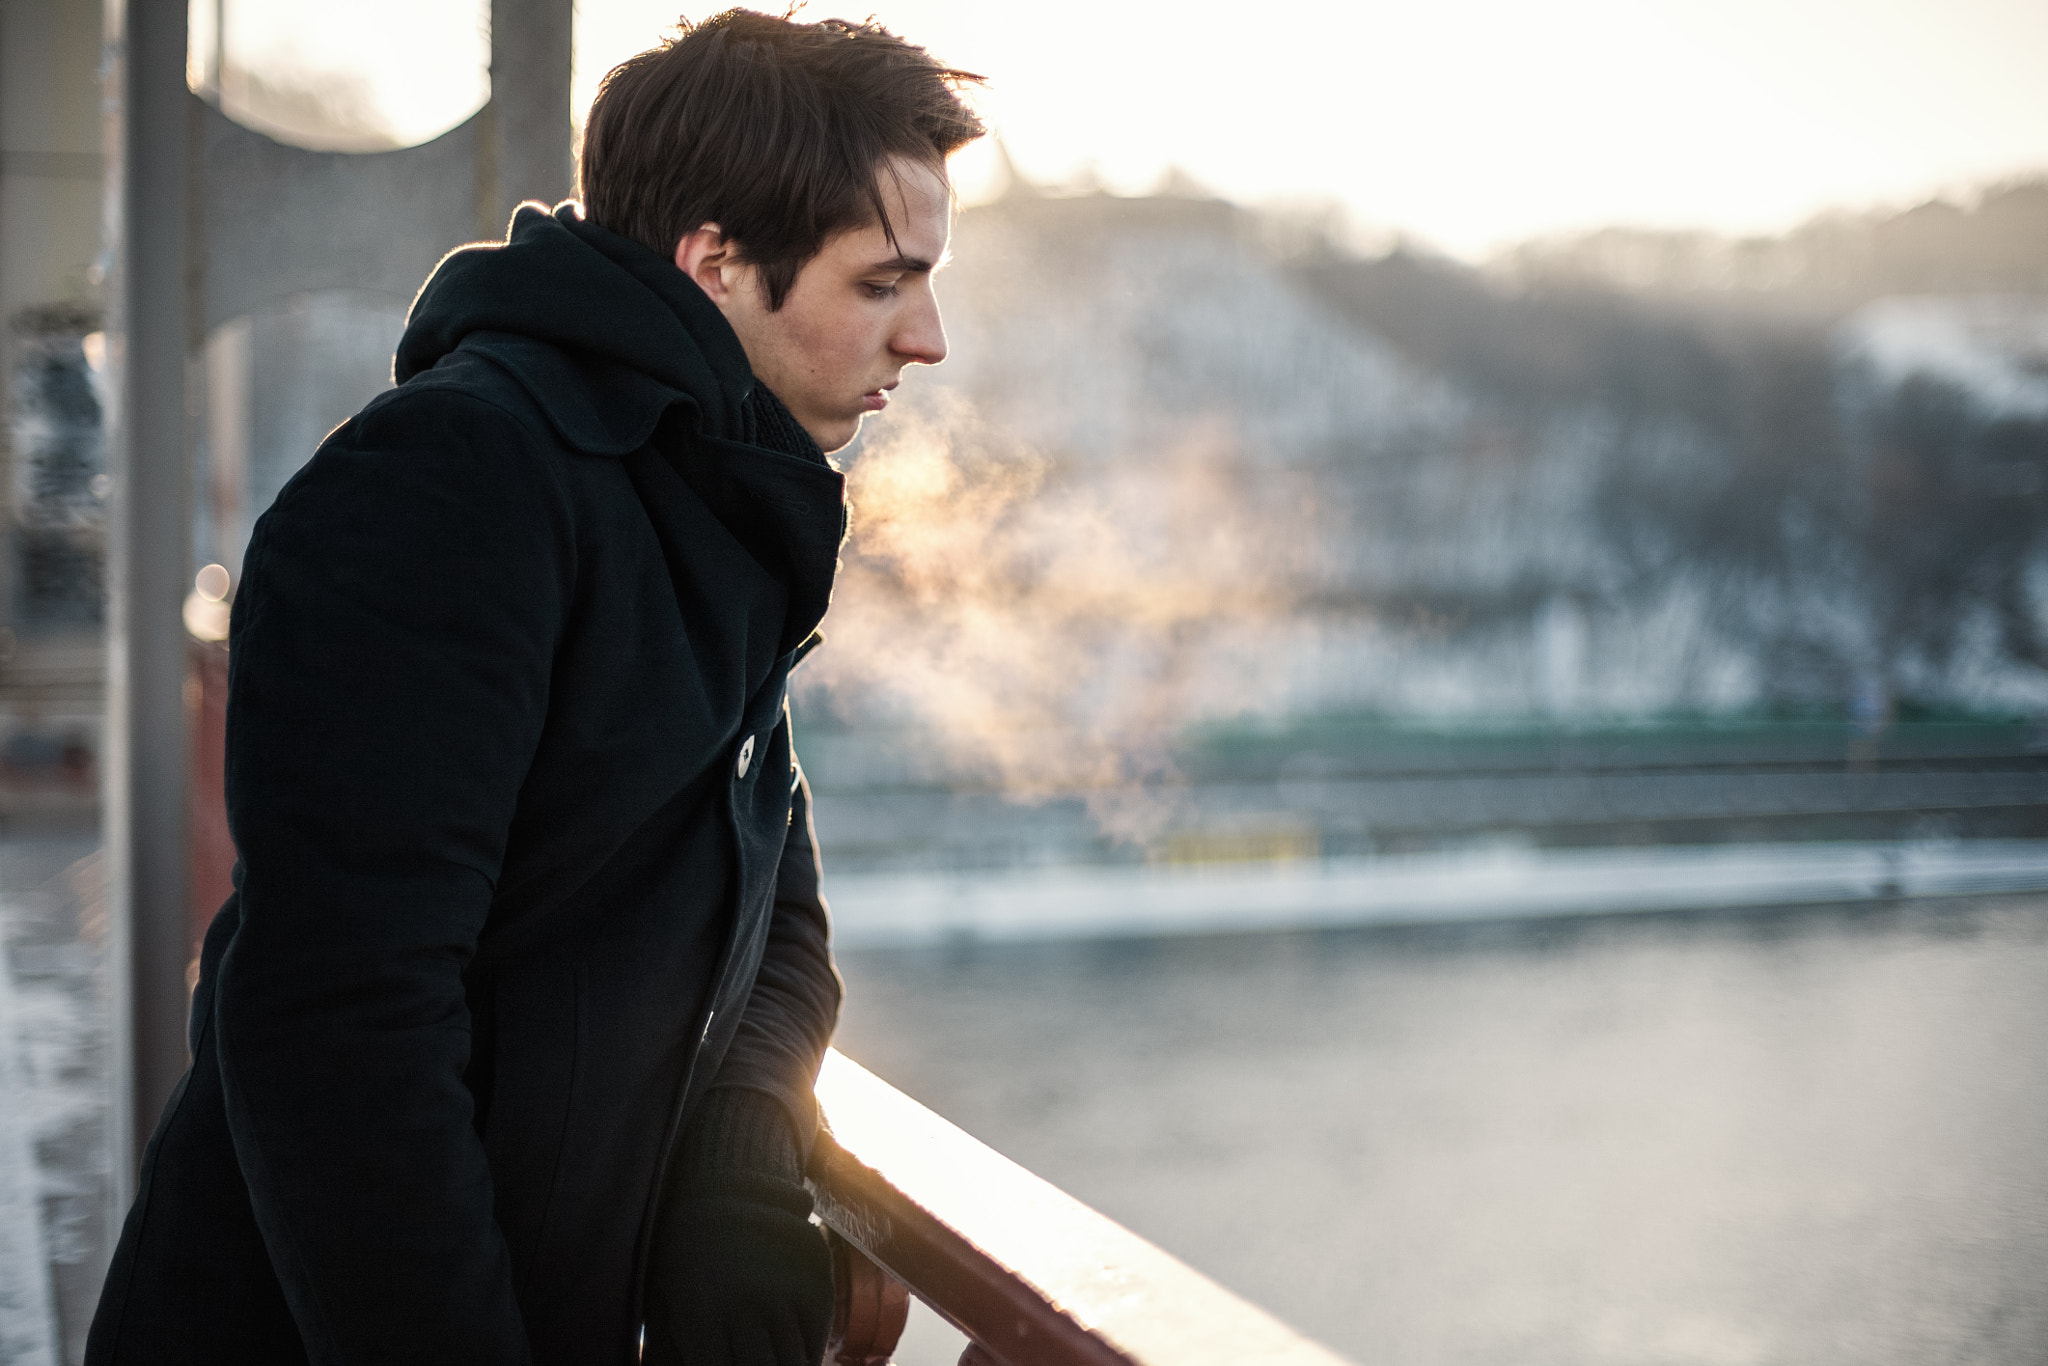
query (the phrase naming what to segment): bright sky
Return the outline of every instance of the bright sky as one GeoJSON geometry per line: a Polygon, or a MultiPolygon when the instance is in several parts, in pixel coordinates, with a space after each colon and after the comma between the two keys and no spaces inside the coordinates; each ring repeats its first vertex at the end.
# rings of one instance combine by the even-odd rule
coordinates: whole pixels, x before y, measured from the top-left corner
{"type": "MultiPolygon", "coordinates": [[[[992,80],[977,103],[1027,175],[1067,182],[1089,164],[1111,189],[1143,191],[1172,164],[1239,201],[1336,199],[1365,227],[1399,229],[1467,257],[1536,234],[1616,223],[1773,232],[1826,208],[1898,205],[2048,166],[2048,3],[2038,0],[1269,0],[1259,4],[1146,4],[1125,0],[859,0],[899,33],[992,80]]],[[[393,125],[422,138],[464,115],[478,99],[478,0],[226,0],[230,52],[366,70],[393,125]]],[[[675,17],[677,0],[579,0],[577,95],[580,109],[609,65],[654,42],[675,17]]],[[[985,158],[958,168],[970,198],[989,176],[985,158]]],[[[195,26],[209,22],[212,0],[194,0],[195,26]]],[[[840,12],[827,0],[813,0],[807,18],[840,12]]]]}

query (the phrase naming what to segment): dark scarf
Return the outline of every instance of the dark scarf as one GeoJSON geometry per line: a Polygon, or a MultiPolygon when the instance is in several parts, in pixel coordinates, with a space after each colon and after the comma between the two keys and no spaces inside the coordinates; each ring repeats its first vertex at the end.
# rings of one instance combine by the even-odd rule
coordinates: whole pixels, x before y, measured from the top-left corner
{"type": "Polygon", "coordinates": [[[757,380],[741,404],[740,419],[740,439],[745,442],[822,464],[830,464],[819,446],[776,395],[757,380]]]}

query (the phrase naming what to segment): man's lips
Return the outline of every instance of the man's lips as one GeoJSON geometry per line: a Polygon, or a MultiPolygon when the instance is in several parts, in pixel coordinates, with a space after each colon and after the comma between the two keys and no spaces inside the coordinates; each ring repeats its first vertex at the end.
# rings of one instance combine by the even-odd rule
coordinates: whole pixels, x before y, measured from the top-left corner
{"type": "Polygon", "coordinates": [[[864,395],[862,401],[863,411],[879,411],[887,406],[889,399],[887,391],[895,388],[900,381],[894,381],[864,395]]]}

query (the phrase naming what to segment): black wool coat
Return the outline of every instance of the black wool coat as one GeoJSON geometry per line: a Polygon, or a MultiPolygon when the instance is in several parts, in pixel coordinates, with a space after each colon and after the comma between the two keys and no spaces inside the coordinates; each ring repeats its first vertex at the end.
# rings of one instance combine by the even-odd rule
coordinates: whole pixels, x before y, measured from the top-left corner
{"type": "Polygon", "coordinates": [[[843,480],[825,461],[749,444],[752,376],[737,339],[701,290],[657,255],[580,220],[523,208],[505,244],[453,253],[421,292],[398,356],[398,384],[333,433],[256,526],[232,618],[227,786],[238,887],[208,932],[190,1024],[194,1063],[155,1131],[90,1342],[92,1364],[629,1363],[636,1359],[639,1270],[667,1152],[710,1087],[750,1087],[780,1100],[805,1135],[816,1129],[810,1091],[839,1003],[804,786],[791,748],[785,685],[825,609],[844,527],[843,480]]]}

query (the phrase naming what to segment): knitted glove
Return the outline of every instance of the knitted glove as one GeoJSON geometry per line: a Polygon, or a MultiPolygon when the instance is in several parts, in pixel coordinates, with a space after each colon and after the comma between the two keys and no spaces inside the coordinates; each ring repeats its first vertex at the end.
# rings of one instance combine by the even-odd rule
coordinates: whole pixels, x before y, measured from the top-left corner
{"type": "Polygon", "coordinates": [[[789,1119],[780,1104],[758,1091],[713,1090],[687,1132],[672,1166],[655,1232],[647,1276],[644,1362],[649,1366],[820,1366],[835,1307],[830,1252],[820,1229],[808,1222],[813,1202],[805,1187],[789,1119]]]}

